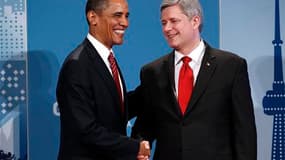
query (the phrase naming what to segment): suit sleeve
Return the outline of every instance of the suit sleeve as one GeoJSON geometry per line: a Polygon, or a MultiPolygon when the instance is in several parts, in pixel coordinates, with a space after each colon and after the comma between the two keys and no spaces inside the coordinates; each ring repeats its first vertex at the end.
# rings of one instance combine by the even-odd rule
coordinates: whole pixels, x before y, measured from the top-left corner
{"type": "MultiPolygon", "coordinates": [[[[146,70],[144,67],[141,71],[140,75],[141,83],[136,89],[136,90],[132,92],[132,96],[131,98],[133,102],[136,101],[136,104],[140,109],[138,111],[136,120],[134,125],[132,129],[132,137],[142,140],[148,140],[151,145],[155,137],[155,133],[154,122],[153,118],[154,118],[153,110],[151,101],[151,95],[149,91],[149,87],[148,83],[152,82],[152,80],[146,78],[154,77],[150,75],[145,76],[147,75],[145,74],[150,74],[144,70],[146,70]]],[[[131,104],[134,105],[135,105],[135,104],[131,104]]]]}
{"type": "MultiPolygon", "coordinates": [[[[132,139],[128,137],[115,132],[98,123],[94,108],[96,104],[96,98],[94,101],[92,94],[93,94],[88,79],[88,73],[86,73],[86,68],[83,67],[75,61],[69,61],[64,67],[61,72],[59,80],[59,84],[57,88],[57,96],[60,107],[61,117],[62,124],[66,127],[64,130],[73,132],[69,134],[77,134],[76,137],[80,138],[80,143],[86,144],[84,145],[89,147],[90,150],[94,149],[94,152],[98,152],[104,154],[109,154],[109,156],[119,157],[120,156],[129,155],[127,156],[134,155],[134,160],[137,155],[139,148],[139,141],[132,139]]],[[[68,135],[69,133],[63,134],[68,135]]]]}
{"type": "Polygon", "coordinates": [[[139,92],[140,88],[139,90],[140,87],[135,88],[137,89],[128,92],[127,94],[128,98],[126,99],[128,99],[127,104],[128,102],[128,116],[129,120],[136,117],[137,116],[143,112],[144,105],[142,103],[142,95],[140,91],[139,92]]]}
{"type": "Polygon", "coordinates": [[[234,155],[236,155],[236,160],[257,160],[257,139],[255,122],[253,106],[248,75],[246,61],[243,59],[241,59],[235,76],[232,93],[233,113],[233,120],[234,128],[233,132],[234,136],[234,155]]]}

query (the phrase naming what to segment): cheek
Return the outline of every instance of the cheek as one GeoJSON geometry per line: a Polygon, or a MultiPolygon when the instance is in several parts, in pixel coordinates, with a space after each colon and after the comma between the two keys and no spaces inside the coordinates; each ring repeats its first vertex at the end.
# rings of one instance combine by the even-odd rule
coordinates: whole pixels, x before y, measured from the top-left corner
{"type": "Polygon", "coordinates": [[[112,29],[112,25],[109,24],[111,23],[107,23],[105,30],[108,37],[111,38],[112,38],[112,31],[113,33],[112,29]]]}
{"type": "Polygon", "coordinates": [[[177,28],[177,30],[181,35],[190,36],[192,35],[192,29],[188,26],[179,26],[179,28],[177,28]]]}

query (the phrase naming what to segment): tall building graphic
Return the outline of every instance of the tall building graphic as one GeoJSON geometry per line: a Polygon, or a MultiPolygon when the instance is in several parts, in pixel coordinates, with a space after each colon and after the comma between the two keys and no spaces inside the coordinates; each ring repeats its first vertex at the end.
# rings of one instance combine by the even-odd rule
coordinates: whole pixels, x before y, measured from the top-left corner
{"type": "Polygon", "coordinates": [[[280,32],[280,19],[279,4],[279,0],[275,0],[275,38],[272,42],[274,46],[274,73],[273,90],[270,90],[266,92],[266,96],[263,98],[263,102],[264,112],[266,114],[274,117],[273,122],[272,148],[271,156],[271,160],[285,160],[285,93],[283,76],[282,61],[282,50],[281,46],[283,42],[281,39],[280,32]]]}
{"type": "Polygon", "coordinates": [[[0,0],[0,150],[15,155],[17,158],[26,159],[27,150],[26,129],[26,95],[27,87],[26,82],[27,76],[26,72],[27,58],[27,31],[26,4],[26,0],[0,0]]]}

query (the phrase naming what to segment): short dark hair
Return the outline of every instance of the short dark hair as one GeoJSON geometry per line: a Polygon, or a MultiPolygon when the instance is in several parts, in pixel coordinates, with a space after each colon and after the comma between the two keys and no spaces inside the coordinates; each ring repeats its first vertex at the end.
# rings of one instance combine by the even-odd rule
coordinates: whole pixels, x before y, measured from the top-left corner
{"type": "Polygon", "coordinates": [[[90,11],[95,11],[97,13],[101,13],[102,11],[103,10],[107,8],[109,0],[87,0],[85,11],[86,18],[88,25],[89,23],[89,22],[87,18],[87,13],[90,11]]]}
{"type": "Polygon", "coordinates": [[[87,16],[87,13],[91,10],[96,11],[94,12],[99,12],[105,9],[108,5],[109,0],[88,0],[86,4],[86,6],[85,11],[87,16]]]}

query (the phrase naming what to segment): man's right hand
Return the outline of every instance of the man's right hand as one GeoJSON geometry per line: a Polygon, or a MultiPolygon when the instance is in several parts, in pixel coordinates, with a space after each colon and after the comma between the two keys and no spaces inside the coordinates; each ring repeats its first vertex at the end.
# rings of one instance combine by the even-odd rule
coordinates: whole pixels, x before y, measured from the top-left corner
{"type": "Polygon", "coordinates": [[[150,156],[150,146],[148,141],[141,141],[140,143],[140,147],[139,152],[137,158],[139,160],[148,160],[150,156]]]}

